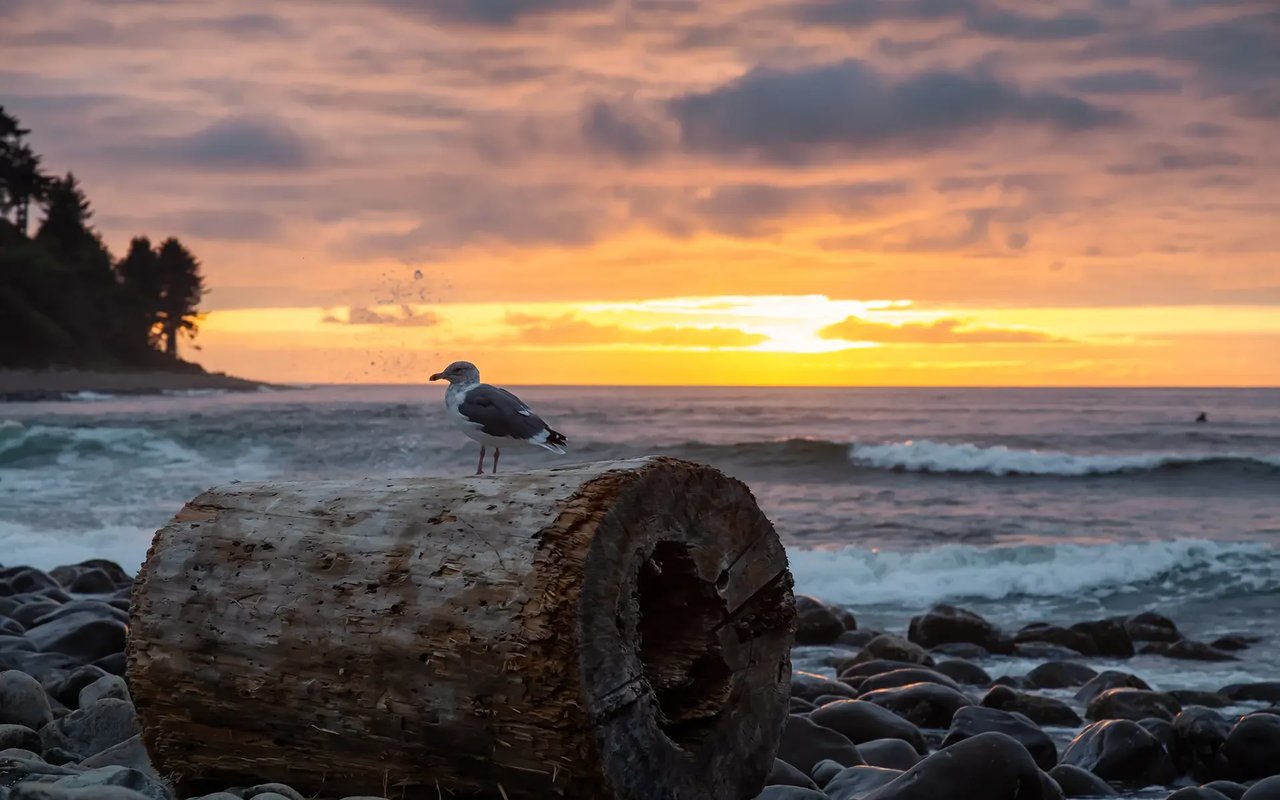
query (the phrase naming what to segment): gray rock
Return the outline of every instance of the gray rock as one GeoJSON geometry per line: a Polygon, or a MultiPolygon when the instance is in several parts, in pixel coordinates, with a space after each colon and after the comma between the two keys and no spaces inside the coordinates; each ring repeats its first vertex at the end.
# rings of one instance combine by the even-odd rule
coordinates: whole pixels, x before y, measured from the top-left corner
{"type": "Polygon", "coordinates": [[[1098,675],[1096,671],[1086,665],[1072,661],[1050,661],[1034,668],[1026,676],[1029,682],[1033,687],[1043,689],[1076,687],[1084,685],[1098,675]]]}
{"type": "Polygon", "coordinates": [[[88,757],[119,744],[138,734],[136,714],[133,705],[126,701],[110,698],[105,698],[88,707],[82,708],[41,729],[40,734],[46,749],[59,748],[88,757]]]}
{"type": "Polygon", "coordinates": [[[920,761],[920,757],[911,745],[900,739],[890,738],[874,740],[857,745],[858,752],[868,766],[900,770],[909,769],[920,761]]]}
{"type": "Polygon", "coordinates": [[[900,770],[866,766],[846,768],[831,779],[824,788],[826,795],[833,800],[859,800],[874,791],[892,782],[903,774],[900,770]]]}
{"type": "Polygon", "coordinates": [[[1024,715],[983,707],[966,707],[956,712],[947,735],[941,745],[943,749],[982,733],[999,732],[1009,736],[1026,748],[1041,769],[1051,769],[1057,762],[1057,749],[1052,739],[1024,715]]]}
{"type": "Polygon", "coordinates": [[[1107,720],[1089,725],[1074,738],[1062,754],[1062,763],[1080,767],[1115,785],[1127,788],[1138,789],[1154,784],[1167,785],[1173,780],[1176,771],[1169,755],[1159,740],[1137,723],[1129,720],[1107,720]]]}
{"type": "Polygon", "coordinates": [[[243,800],[239,795],[228,792],[220,792],[199,796],[201,797],[191,798],[191,800],[243,800]]]}
{"type": "Polygon", "coordinates": [[[813,789],[819,788],[813,779],[792,765],[779,759],[775,759],[773,767],[766,780],[765,786],[794,786],[813,789]]]}
{"type": "Polygon", "coordinates": [[[89,569],[79,574],[66,588],[69,592],[80,594],[106,594],[113,593],[117,588],[115,583],[105,571],[98,569],[89,569]]]}
{"type": "Polygon", "coordinates": [[[1262,780],[1256,783],[1246,791],[1241,800],[1280,800],[1280,776],[1274,776],[1262,780]]]}
{"type": "Polygon", "coordinates": [[[38,730],[53,720],[53,715],[44,689],[36,679],[25,673],[13,670],[0,673],[0,723],[7,724],[21,725],[34,730],[38,730]]]}
{"type": "Polygon", "coordinates": [[[903,638],[886,634],[875,638],[868,643],[860,654],[853,659],[853,665],[873,661],[883,660],[904,662],[909,665],[921,665],[930,666],[934,663],[932,657],[920,646],[903,638]]]}
{"type": "Polygon", "coordinates": [[[900,687],[918,683],[929,683],[943,685],[960,692],[960,686],[950,678],[933,670],[924,668],[905,668],[867,677],[858,687],[858,694],[862,694],[883,689],[900,687]]]}
{"type": "Polygon", "coordinates": [[[823,695],[834,695],[853,698],[857,696],[857,691],[846,684],[839,681],[830,679],[818,674],[801,671],[795,671],[791,677],[791,696],[811,701],[823,695]]]}
{"type": "Polygon", "coordinates": [[[1177,743],[1177,760],[1183,771],[1188,772],[1198,780],[1207,780],[1226,773],[1227,765],[1221,751],[1231,728],[1231,723],[1213,710],[1199,706],[1189,706],[1181,711],[1173,721],[1173,728],[1177,743]]]}
{"type": "Polygon", "coordinates": [[[960,642],[953,642],[934,646],[929,648],[930,653],[953,658],[966,659],[980,659],[989,657],[990,653],[983,647],[976,644],[960,642]]]}
{"type": "Polygon", "coordinates": [[[785,761],[805,773],[811,773],[816,764],[825,759],[830,759],[845,766],[854,766],[864,764],[854,744],[846,737],[834,730],[822,726],[806,718],[790,714],[783,728],[776,757],[785,761]]]}
{"type": "Polygon", "coordinates": [[[7,615],[24,626],[30,628],[34,620],[57,610],[62,604],[42,598],[24,603],[7,615]]]}
{"type": "Polygon", "coordinates": [[[1235,655],[1205,643],[1192,641],[1184,639],[1174,643],[1163,653],[1166,657],[1187,660],[1214,661],[1234,661],[1238,659],[1235,655]]]}
{"type": "Polygon", "coordinates": [[[0,724],[0,750],[15,748],[38,752],[41,748],[41,740],[39,734],[34,730],[24,725],[12,724],[0,724]]]}
{"type": "Polygon", "coordinates": [[[1134,675],[1114,670],[1107,670],[1085,683],[1075,695],[1075,699],[1086,704],[1105,691],[1116,688],[1133,688],[1145,690],[1152,690],[1146,682],[1134,675]]]}
{"type": "Polygon", "coordinates": [[[101,699],[110,698],[132,702],[128,687],[123,678],[108,674],[82,689],[78,697],[78,707],[82,708],[89,707],[101,699]]]}
{"type": "Polygon", "coordinates": [[[1127,719],[1136,721],[1148,718],[1154,718],[1172,721],[1181,710],[1181,705],[1174,699],[1162,693],[1132,688],[1117,688],[1104,691],[1090,701],[1086,713],[1087,718],[1093,721],[1108,719],[1127,719]]]}
{"type": "Polygon", "coordinates": [[[158,783],[163,781],[152,765],[149,756],[139,736],[135,735],[125,741],[101,751],[81,761],[80,766],[88,768],[96,768],[110,766],[122,766],[142,773],[158,783]]]}
{"type": "Polygon", "coordinates": [[[1204,784],[1205,788],[1210,788],[1222,794],[1231,800],[1241,800],[1247,792],[1248,787],[1232,781],[1222,780],[1217,780],[1204,784]]]}
{"type": "Polygon", "coordinates": [[[84,665],[65,671],[59,671],[48,676],[44,682],[44,687],[49,696],[56,700],[69,709],[79,708],[79,698],[81,690],[109,673],[98,667],[90,665],[84,665]]]}
{"type": "Polygon", "coordinates": [[[934,670],[950,678],[960,684],[972,686],[988,686],[991,681],[991,676],[979,666],[963,660],[954,659],[939,662],[935,664],[934,670]]]}
{"type": "Polygon", "coordinates": [[[1241,781],[1280,775],[1280,716],[1267,713],[1253,713],[1244,716],[1232,727],[1221,750],[1229,765],[1233,778],[1241,781]]]}
{"type": "Polygon", "coordinates": [[[1165,800],[1230,800],[1226,796],[1215,790],[1202,787],[1184,787],[1177,790],[1168,796],[1165,800]]]}
{"type": "Polygon", "coordinates": [[[836,730],[855,744],[886,738],[896,738],[907,742],[919,755],[927,752],[924,737],[917,727],[888,709],[862,700],[850,700],[830,704],[814,711],[809,718],[817,724],[836,730]]]}
{"type": "Polygon", "coordinates": [[[1170,619],[1154,612],[1147,611],[1127,618],[1123,624],[1131,639],[1137,641],[1175,642],[1182,638],[1175,624],[1170,619]]]}
{"type": "Polygon", "coordinates": [[[831,644],[847,629],[837,610],[823,601],[805,595],[795,595],[795,604],[797,613],[796,644],[831,644]]]}
{"type": "Polygon", "coordinates": [[[1019,692],[1005,686],[995,686],[983,698],[980,705],[1013,713],[1021,713],[1038,725],[1078,726],[1081,722],[1080,718],[1067,704],[1053,698],[1019,692]]]}
{"type": "Polygon", "coordinates": [[[771,786],[766,788],[757,796],[757,800],[829,800],[828,796],[822,792],[807,788],[788,786],[771,786]]]}
{"type": "Polygon", "coordinates": [[[1259,682],[1228,685],[1219,690],[1219,693],[1233,701],[1246,701],[1276,703],[1280,703],[1280,681],[1265,681],[1259,682]]]}
{"type": "Polygon", "coordinates": [[[928,757],[887,784],[865,796],[865,800],[1011,800],[1050,800],[1060,795],[1055,784],[1050,791],[1034,761],[1024,748],[1011,738],[998,733],[982,733],[928,757]]]}
{"type": "Polygon", "coordinates": [[[0,616],[0,634],[12,636],[24,636],[26,627],[17,621],[5,616],[0,616]]]}
{"type": "Polygon", "coordinates": [[[9,635],[0,635],[0,651],[4,651],[9,652],[16,651],[37,652],[35,645],[23,635],[9,635]]]}
{"type": "Polygon", "coordinates": [[[99,791],[106,787],[117,787],[133,791],[150,800],[172,800],[172,792],[156,779],[140,771],[120,766],[105,766],[87,770],[79,774],[60,778],[52,786],[68,789],[88,789],[99,791]]]}
{"type": "Polygon", "coordinates": [[[283,796],[289,800],[307,800],[303,795],[287,785],[276,783],[266,783],[249,787],[242,793],[245,800],[262,797],[266,800],[275,800],[273,798],[263,797],[272,793],[283,796]]]}
{"type": "Polygon", "coordinates": [[[1081,653],[1071,648],[1046,642],[1031,641],[1015,644],[1014,653],[1017,657],[1033,659],[1064,660],[1083,657],[1081,653]]]}
{"type": "Polygon", "coordinates": [[[927,648],[950,643],[968,643],[978,645],[991,652],[1007,654],[1013,651],[1013,640],[978,614],[965,609],[939,603],[925,613],[910,620],[907,639],[927,648]]]}
{"type": "Polygon", "coordinates": [[[957,709],[974,704],[971,699],[962,693],[942,685],[922,683],[874,691],[860,696],[860,700],[881,706],[897,714],[912,724],[927,728],[947,728],[957,709]]]}
{"type": "Polygon", "coordinates": [[[812,780],[816,783],[818,787],[823,787],[827,783],[837,774],[847,768],[835,761],[830,759],[823,759],[814,766],[810,774],[812,780]]]}
{"type": "Polygon", "coordinates": [[[76,612],[30,628],[26,636],[43,652],[64,654],[86,663],[124,650],[128,629],[126,624],[116,619],[104,619],[97,612],[85,610],[76,612]]]}
{"type": "Polygon", "coordinates": [[[840,663],[837,668],[841,680],[846,680],[854,678],[864,678],[890,671],[906,668],[913,668],[919,666],[918,664],[888,659],[859,660],[855,658],[846,660],[840,663]]]}
{"type": "Polygon", "coordinates": [[[54,784],[32,784],[28,783],[15,786],[8,796],[8,800],[152,800],[151,796],[127,788],[115,786],[103,786],[74,788],[61,786],[54,784]]]}
{"type": "Polygon", "coordinates": [[[1100,797],[1114,796],[1118,794],[1110,785],[1089,771],[1073,765],[1059,764],[1048,771],[1047,775],[1056,781],[1066,797],[1071,798],[1100,797]]]}
{"type": "Polygon", "coordinates": [[[112,619],[127,623],[129,619],[128,613],[121,610],[100,599],[76,599],[61,605],[56,609],[34,620],[30,627],[40,626],[76,614],[90,614],[102,619],[112,619]]]}

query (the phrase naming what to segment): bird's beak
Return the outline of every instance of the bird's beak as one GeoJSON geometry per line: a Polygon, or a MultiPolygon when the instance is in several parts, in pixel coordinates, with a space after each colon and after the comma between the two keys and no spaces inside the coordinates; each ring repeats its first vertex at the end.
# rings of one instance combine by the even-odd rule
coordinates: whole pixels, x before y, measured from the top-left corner
{"type": "Polygon", "coordinates": [[[430,381],[435,381],[443,377],[443,373],[437,373],[430,376],[430,381]]]}

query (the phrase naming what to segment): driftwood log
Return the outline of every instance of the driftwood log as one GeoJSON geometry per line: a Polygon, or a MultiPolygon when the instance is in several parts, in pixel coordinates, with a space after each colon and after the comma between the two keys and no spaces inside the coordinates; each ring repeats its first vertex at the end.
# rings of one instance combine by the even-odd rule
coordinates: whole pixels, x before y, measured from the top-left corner
{"type": "Polygon", "coordinates": [[[277,780],[314,796],[374,795],[415,798],[476,794],[522,798],[742,800],[758,793],[770,768],[787,710],[794,605],[784,549],[745,485],[705,466],[658,456],[488,477],[230,485],[198,496],[157,534],[135,588],[128,656],[131,685],[150,757],[182,794],[277,780]]]}

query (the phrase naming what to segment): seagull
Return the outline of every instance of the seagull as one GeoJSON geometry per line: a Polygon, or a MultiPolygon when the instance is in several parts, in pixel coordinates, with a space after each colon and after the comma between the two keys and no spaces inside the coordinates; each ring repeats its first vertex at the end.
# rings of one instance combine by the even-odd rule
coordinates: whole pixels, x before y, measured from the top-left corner
{"type": "Polygon", "coordinates": [[[486,446],[494,447],[492,474],[497,472],[501,446],[513,442],[523,442],[539,446],[558,454],[566,453],[567,442],[565,436],[552,429],[519,398],[504,389],[480,382],[479,370],[470,362],[458,361],[451,364],[443,371],[430,376],[431,381],[443,379],[450,383],[445,398],[445,404],[452,418],[469,438],[481,444],[480,456],[475,475],[483,475],[486,446]]]}

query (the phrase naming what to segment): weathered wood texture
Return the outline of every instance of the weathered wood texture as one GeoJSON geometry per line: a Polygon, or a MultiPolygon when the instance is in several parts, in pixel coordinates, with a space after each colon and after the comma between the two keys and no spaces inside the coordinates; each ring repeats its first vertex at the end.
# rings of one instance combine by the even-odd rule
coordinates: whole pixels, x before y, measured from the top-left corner
{"type": "Polygon", "coordinates": [[[184,793],[275,779],[314,795],[382,794],[394,798],[436,798],[439,791],[543,798],[741,800],[757,793],[772,763],[787,705],[794,606],[784,549],[746,486],[708,467],[659,456],[489,477],[231,485],[202,494],[157,534],[134,591],[128,670],[147,746],[156,764],[184,793]]]}

